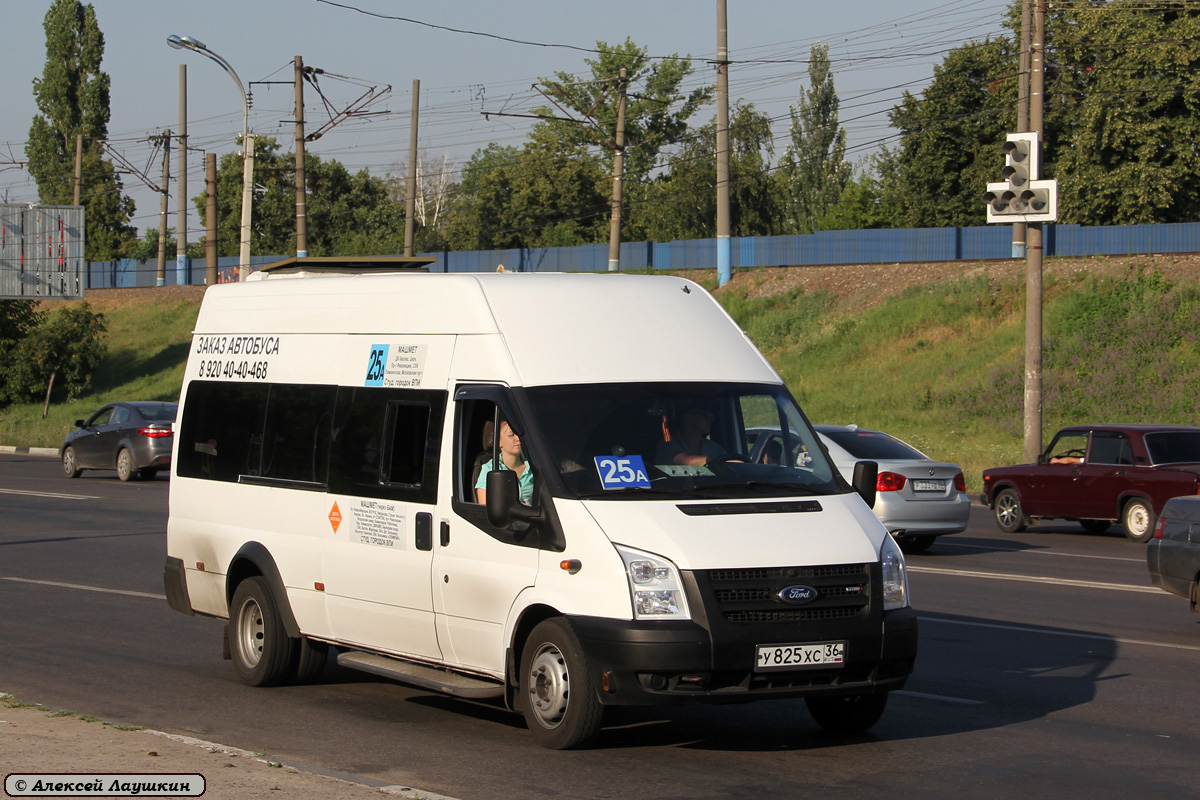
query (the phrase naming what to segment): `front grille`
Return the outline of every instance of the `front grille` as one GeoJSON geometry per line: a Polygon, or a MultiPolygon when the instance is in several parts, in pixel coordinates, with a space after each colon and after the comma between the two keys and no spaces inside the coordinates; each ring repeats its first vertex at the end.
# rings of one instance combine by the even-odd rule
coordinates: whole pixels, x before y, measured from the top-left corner
{"type": "Polygon", "coordinates": [[[870,564],[848,564],[813,567],[793,567],[713,570],[706,573],[708,585],[720,614],[726,622],[733,624],[771,624],[848,619],[867,613],[870,606],[870,564]],[[817,598],[804,606],[788,605],[778,597],[783,588],[797,584],[811,587],[817,591],[817,598]]]}

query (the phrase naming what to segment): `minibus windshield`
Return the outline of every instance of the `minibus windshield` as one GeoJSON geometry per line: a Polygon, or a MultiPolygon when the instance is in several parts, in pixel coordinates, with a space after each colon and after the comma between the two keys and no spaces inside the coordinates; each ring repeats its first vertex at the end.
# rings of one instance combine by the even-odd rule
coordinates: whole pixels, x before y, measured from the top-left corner
{"type": "Polygon", "coordinates": [[[747,498],[838,493],[842,490],[808,423],[784,387],[763,384],[695,383],[641,383],[633,384],[593,384],[531,388],[526,391],[538,429],[566,488],[578,498],[655,499],[664,496],[710,498],[747,498]]]}

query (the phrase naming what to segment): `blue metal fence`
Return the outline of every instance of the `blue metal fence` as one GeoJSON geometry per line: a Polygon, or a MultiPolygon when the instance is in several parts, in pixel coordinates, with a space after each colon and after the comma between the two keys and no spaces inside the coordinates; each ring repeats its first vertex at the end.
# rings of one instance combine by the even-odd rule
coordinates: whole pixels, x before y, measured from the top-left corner
{"type": "MultiPolygon", "coordinates": [[[[806,235],[734,238],[732,252],[734,267],[791,266],[873,263],[1003,259],[1012,258],[1012,228],[1008,224],[960,228],[827,231],[806,235]]],[[[1200,252],[1200,222],[1190,223],[1089,227],[1074,225],[1046,225],[1044,244],[1046,257],[1200,252]]],[[[595,244],[573,247],[508,249],[504,250],[426,253],[437,258],[431,272],[472,272],[506,270],[520,272],[602,272],[608,269],[608,244],[595,244]]],[[[716,238],[668,242],[632,242],[621,244],[622,271],[712,269],[717,267],[716,238]]],[[[108,288],[156,285],[157,262],[124,260],[119,262],[89,262],[87,288],[108,288]]],[[[203,284],[205,273],[203,260],[193,260],[184,281],[180,281],[172,264],[167,264],[166,283],[203,284]]],[[[234,280],[237,257],[219,258],[220,281],[234,280]]],[[[254,256],[251,263],[256,268],[288,256],[254,256]]]]}

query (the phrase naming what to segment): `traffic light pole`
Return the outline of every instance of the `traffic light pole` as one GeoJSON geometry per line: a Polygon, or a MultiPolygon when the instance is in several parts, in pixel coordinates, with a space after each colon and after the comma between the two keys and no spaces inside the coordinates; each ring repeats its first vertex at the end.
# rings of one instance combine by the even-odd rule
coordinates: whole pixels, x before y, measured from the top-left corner
{"type": "MultiPolygon", "coordinates": [[[[1041,453],[1043,397],[1042,374],[1043,304],[1043,231],[1041,222],[1029,222],[1026,226],[1026,325],[1024,403],[1024,460],[1028,463],[1035,462],[1041,453]]],[[[1045,0],[1033,0],[1033,28],[1031,40],[1030,98],[1029,109],[1031,131],[1037,133],[1040,141],[1044,134],[1043,106],[1044,90],[1044,34],[1045,0]]]]}

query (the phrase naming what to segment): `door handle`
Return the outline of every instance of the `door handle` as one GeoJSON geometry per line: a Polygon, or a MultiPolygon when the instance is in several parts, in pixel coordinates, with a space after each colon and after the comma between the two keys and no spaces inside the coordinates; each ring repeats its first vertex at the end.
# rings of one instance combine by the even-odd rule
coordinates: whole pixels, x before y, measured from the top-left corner
{"type": "Polygon", "coordinates": [[[427,512],[421,512],[416,515],[415,528],[415,545],[418,550],[427,551],[432,550],[432,515],[427,512]]]}
{"type": "Polygon", "coordinates": [[[440,543],[442,547],[448,546],[450,542],[450,526],[448,521],[443,520],[440,524],[440,543]]]}

